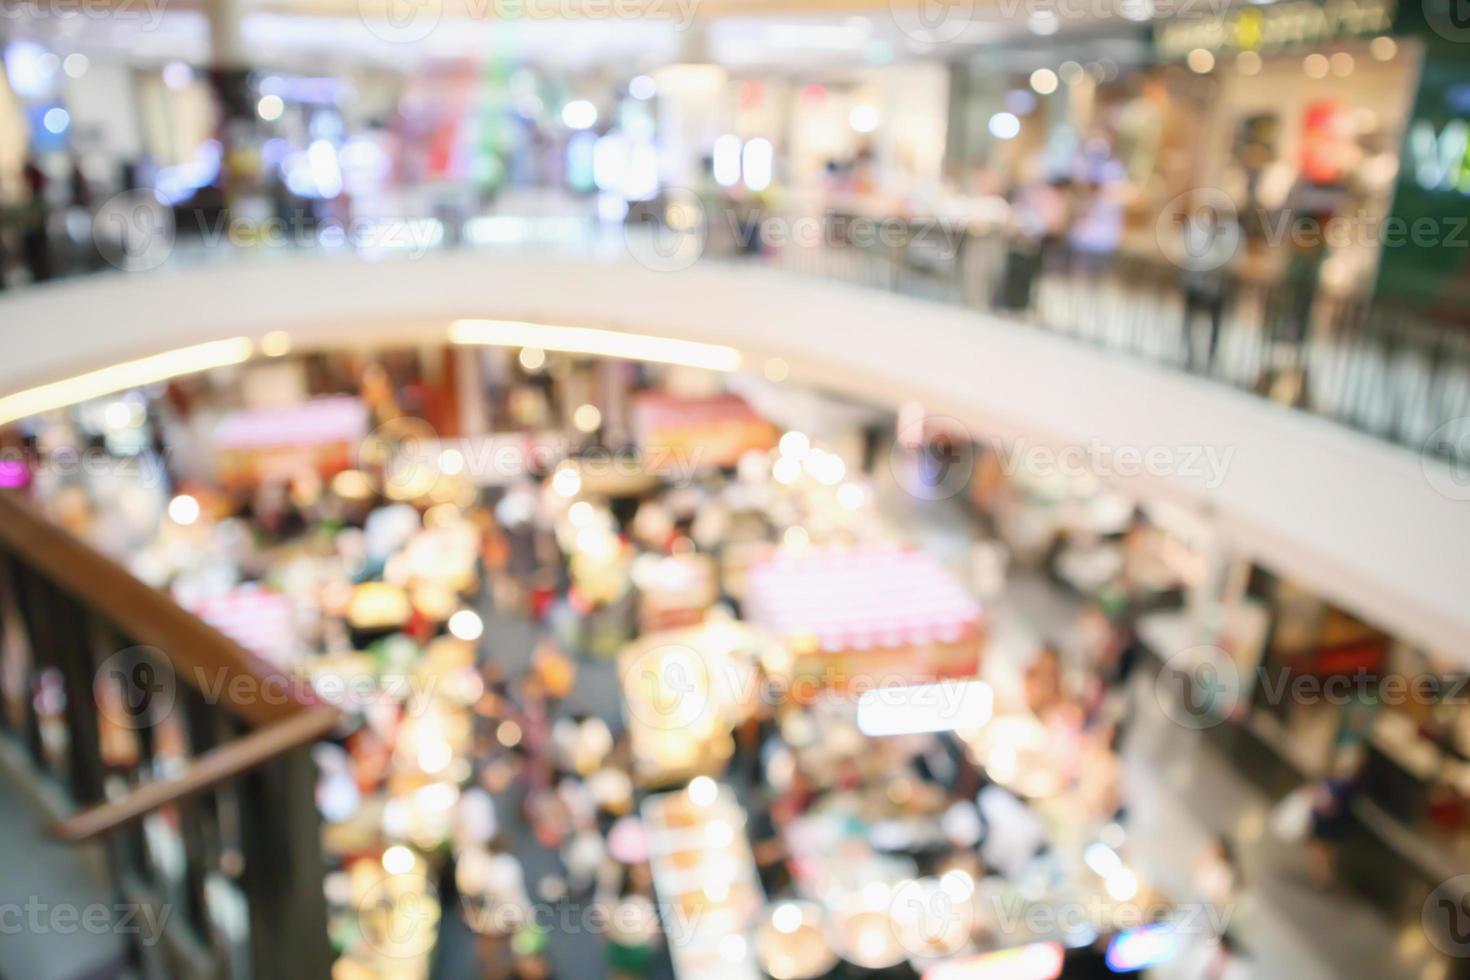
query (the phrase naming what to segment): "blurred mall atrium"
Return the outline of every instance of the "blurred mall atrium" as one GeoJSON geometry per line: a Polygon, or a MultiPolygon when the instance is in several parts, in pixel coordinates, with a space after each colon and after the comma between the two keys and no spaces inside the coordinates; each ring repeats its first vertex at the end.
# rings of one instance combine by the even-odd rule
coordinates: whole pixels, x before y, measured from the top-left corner
{"type": "Polygon", "coordinates": [[[1450,0],[0,0],[0,977],[13,980],[637,978],[1002,980],[1470,977],[1470,16],[1450,0]]]}

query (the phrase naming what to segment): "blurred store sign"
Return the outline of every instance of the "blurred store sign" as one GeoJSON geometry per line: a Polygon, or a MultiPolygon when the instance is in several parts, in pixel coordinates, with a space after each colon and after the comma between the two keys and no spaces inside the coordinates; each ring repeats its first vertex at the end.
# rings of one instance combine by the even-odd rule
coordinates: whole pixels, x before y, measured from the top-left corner
{"type": "Polygon", "coordinates": [[[872,737],[951,731],[957,728],[978,728],[985,724],[992,715],[993,694],[989,685],[981,681],[952,681],[932,684],[882,688],[867,691],[859,697],[857,711],[857,725],[863,734],[872,737]]]}
{"type": "Polygon", "coordinates": [[[1250,6],[1216,17],[1194,18],[1182,17],[1156,25],[1155,44],[1159,55],[1166,59],[1181,59],[1197,48],[1212,51],[1269,51],[1291,47],[1311,47],[1346,38],[1366,36],[1387,32],[1392,28],[1396,9],[1396,0],[1330,0],[1320,3],[1309,0],[1292,0],[1269,6],[1250,6]]]}
{"type": "Polygon", "coordinates": [[[640,447],[682,452],[699,450],[699,463],[707,467],[734,466],[746,451],[768,450],[776,444],[776,430],[772,424],[758,415],[745,400],[733,394],[702,398],[686,398],[651,392],[638,397],[634,406],[634,428],[640,447]]]}
{"type": "Polygon", "coordinates": [[[328,443],[354,443],[367,433],[367,409],[359,398],[347,396],[316,399],[288,407],[247,410],[227,414],[215,429],[214,444],[220,450],[245,450],[322,445],[328,443]]]}
{"type": "Polygon", "coordinates": [[[1418,86],[1406,130],[1392,208],[1386,227],[1402,230],[1396,246],[1384,248],[1374,293],[1382,300],[1414,309],[1429,311],[1442,320],[1464,323],[1470,306],[1470,287],[1465,272],[1470,223],[1470,88],[1465,79],[1463,45],[1430,22],[1439,36],[1426,33],[1418,86]]]}

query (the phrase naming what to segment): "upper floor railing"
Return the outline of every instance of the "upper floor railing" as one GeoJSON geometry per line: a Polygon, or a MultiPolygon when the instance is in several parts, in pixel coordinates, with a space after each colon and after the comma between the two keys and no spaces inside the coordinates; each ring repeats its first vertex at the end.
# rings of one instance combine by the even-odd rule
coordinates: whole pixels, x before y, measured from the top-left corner
{"type": "Polygon", "coordinates": [[[12,491],[0,491],[0,738],[19,745],[25,766],[17,775],[51,791],[42,798],[61,798],[46,835],[71,844],[99,842],[105,855],[106,875],[120,909],[150,909],[148,921],[164,924],[160,936],[118,926],[117,933],[130,938],[128,967],[140,978],[326,977],[330,971],[320,834],[311,746],[337,725],[338,711],[318,701],[307,686],[278,672],[36,511],[12,491]]]}
{"type": "Polygon", "coordinates": [[[1060,242],[1039,243],[1014,237],[995,216],[949,220],[930,216],[872,217],[830,205],[799,215],[704,203],[690,197],[635,205],[623,223],[608,223],[562,201],[544,213],[390,218],[238,220],[226,215],[176,212],[168,226],[168,241],[108,249],[72,266],[81,270],[160,265],[184,266],[290,257],[304,249],[350,257],[414,257],[432,250],[474,250],[487,256],[543,254],[640,263],[673,274],[697,262],[759,264],[1021,319],[1035,327],[1235,388],[1327,419],[1420,453],[1470,465],[1470,329],[1420,313],[1376,305],[1363,290],[1345,292],[1260,271],[1193,277],[1157,254],[1080,252],[1060,242]]]}

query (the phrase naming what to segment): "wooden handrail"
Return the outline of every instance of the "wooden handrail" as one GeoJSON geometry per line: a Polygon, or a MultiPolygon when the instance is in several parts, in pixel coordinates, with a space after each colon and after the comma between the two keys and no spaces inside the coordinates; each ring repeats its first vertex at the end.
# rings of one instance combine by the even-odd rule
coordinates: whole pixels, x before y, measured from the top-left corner
{"type": "Polygon", "coordinates": [[[340,714],[335,708],[324,706],[302,711],[206,752],[191,760],[183,775],[160,781],[145,783],[122,797],[96,805],[53,823],[50,828],[51,835],[64,842],[77,843],[115,832],[163,805],[184,799],[234,778],[290,750],[310,743],[326,735],[338,722],[340,714]]]}
{"type": "Polygon", "coordinates": [[[177,604],[170,596],[147,585],[111,559],[43,516],[15,491],[0,491],[0,548],[120,628],[135,643],[156,648],[169,660],[178,678],[208,697],[218,697],[220,706],[256,728],[283,721],[323,705],[306,682],[282,672],[177,604]]]}
{"type": "Polygon", "coordinates": [[[330,732],[341,716],[336,707],[319,707],[295,714],[210,750],[192,760],[182,775],[142,785],[128,793],[50,824],[51,836],[69,843],[77,843],[113,833],[162,806],[203,792],[299,746],[315,741],[330,732]]]}

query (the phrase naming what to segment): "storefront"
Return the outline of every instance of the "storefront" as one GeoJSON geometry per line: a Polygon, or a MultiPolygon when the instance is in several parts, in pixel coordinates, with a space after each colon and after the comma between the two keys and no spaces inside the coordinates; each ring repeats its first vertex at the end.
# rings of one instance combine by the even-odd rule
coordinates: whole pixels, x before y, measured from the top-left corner
{"type": "MultiPolygon", "coordinates": [[[[1384,234],[1409,108],[1420,72],[1421,46],[1416,38],[1395,34],[1395,5],[1389,0],[1335,0],[1324,5],[1296,2],[1241,8],[1214,19],[1176,19],[1155,26],[1156,52],[1176,81],[1205,88],[1199,106],[1204,112],[1189,174],[1192,187],[1218,189],[1234,204],[1244,241],[1241,271],[1269,279],[1277,278],[1294,255],[1322,251],[1320,285],[1331,294],[1366,295],[1384,250],[1384,234]]],[[[1176,210],[1209,203],[1201,196],[1176,210]]]]}

